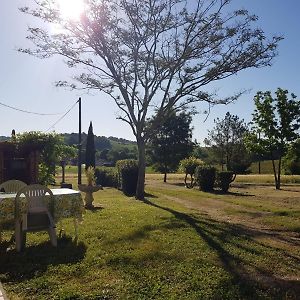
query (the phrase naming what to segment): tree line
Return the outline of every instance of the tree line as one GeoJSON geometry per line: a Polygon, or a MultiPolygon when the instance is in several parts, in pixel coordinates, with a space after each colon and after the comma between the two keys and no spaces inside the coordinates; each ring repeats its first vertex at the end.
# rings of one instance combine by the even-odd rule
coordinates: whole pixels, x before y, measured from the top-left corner
{"type": "MultiPolygon", "coordinates": [[[[262,159],[269,159],[272,163],[275,185],[276,189],[280,189],[282,167],[286,174],[300,174],[300,138],[299,134],[300,120],[300,103],[294,94],[289,95],[287,90],[278,88],[274,96],[269,92],[258,92],[254,98],[255,109],[253,113],[252,121],[248,124],[237,116],[227,112],[223,118],[214,119],[214,127],[208,131],[207,137],[204,141],[204,147],[192,140],[192,133],[193,129],[191,125],[195,112],[186,110],[171,113],[165,118],[160,127],[156,129],[146,146],[146,157],[147,165],[151,165],[156,171],[164,174],[164,181],[167,182],[167,174],[178,171],[180,163],[189,157],[188,164],[195,159],[200,160],[208,165],[219,165],[221,170],[231,171],[236,174],[246,173],[252,162],[262,159]]],[[[77,134],[57,134],[53,133],[47,134],[39,132],[27,132],[29,133],[18,134],[15,142],[25,145],[35,143],[42,145],[41,160],[39,176],[40,182],[49,184],[54,182],[56,166],[69,162],[76,158],[77,154],[76,144],[71,143],[76,141],[77,134]]],[[[114,142],[122,140],[122,146],[117,150],[113,149],[109,138],[93,136],[92,122],[87,133],[85,141],[83,164],[94,166],[98,163],[95,160],[99,157],[106,160],[112,157],[111,165],[114,165],[117,161],[127,159],[138,159],[138,154],[134,143],[130,142],[131,149],[127,148],[128,145],[125,140],[115,138],[114,142]],[[97,149],[102,149],[97,155],[97,149]],[[89,148],[89,152],[85,150],[89,148]]],[[[151,126],[152,118],[147,123],[151,126]]]]}
{"type": "Polygon", "coordinates": [[[252,162],[256,160],[267,159],[271,160],[273,169],[274,179],[276,189],[280,189],[282,168],[284,167],[286,174],[300,174],[300,136],[299,132],[300,124],[300,102],[294,94],[289,95],[288,91],[280,88],[278,88],[273,96],[270,91],[264,92],[258,91],[254,98],[255,109],[252,115],[252,121],[248,124],[236,115],[232,115],[228,111],[223,119],[219,118],[214,120],[215,125],[214,128],[208,131],[208,136],[204,141],[206,148],[202,148],[191,140],[191,113],[182,113],[178,115],[174,114],[169,117],[157,133],[150,144],[151,154],[152,161],[156,170],[165,174],[164,181],[166,181],[166,173],[177,169],[181,159],[185,158],[189,155],[196,158],[201,159],[207,164],[216,164],[220,165],[222,171],[226,168],[227,171],[231,171],[235,173],[246,173],[252,162]]]}

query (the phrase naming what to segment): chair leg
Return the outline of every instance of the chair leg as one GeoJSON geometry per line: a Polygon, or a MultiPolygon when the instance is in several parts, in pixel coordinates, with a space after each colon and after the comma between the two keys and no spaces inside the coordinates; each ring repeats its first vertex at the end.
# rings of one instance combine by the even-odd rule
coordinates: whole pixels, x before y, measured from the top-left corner
{"type": "Polygon", "coordinates": [[[55,228],[52,227],[48,229],[48,233],[50,238],[51,244],[55,247],[57,247],[57,239],[56,232],[55,228]]]}

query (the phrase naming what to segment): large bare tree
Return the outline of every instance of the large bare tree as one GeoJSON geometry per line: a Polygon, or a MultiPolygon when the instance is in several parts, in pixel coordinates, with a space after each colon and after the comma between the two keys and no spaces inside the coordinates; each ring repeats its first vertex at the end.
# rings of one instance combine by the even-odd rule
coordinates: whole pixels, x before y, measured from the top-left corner
{"type": "Polygon", "coordinates": [[[25,7],[20,10],[48,23],[58,24],[62,30],[58,33],[54,34],[43,28],[29,27],[29,39],[36,45],[31,49],[20,49],[20,51],[42,58],[46,58],[56,55],[64,56],[67,66],[77,68],[80,72],[74,78],[78,83],[61,81],[57,85],[77,88],[94,89],[106,93],[114,100],[120,111],[120,119],[128,123],[136,138],[138,147],[139,175],[136,196],[139,200],[144,198],[145,168],[145,144],[153,131],[172,110],[179,110],[189,104],[200,101],[205,101],[211,104],[227,103],[237,98],[239,93],[220,100],[216,95],[204,92],[204,87],[213,82],[230,76],[248,68],[269,66],[276,53],[277,44],[281,37],[273,37],[267,38],[262,30],[255,27],[256,16],[251,15],[245,10],[230,11],[230,0],[85,0],[85,10],[79,20],[67,20],[62,17],[56,0],[35,0],[36,7],[25,7]],[[147,119],[154,115],[155,122],[151,122],[151,126],[147,125],[147,119]]]}

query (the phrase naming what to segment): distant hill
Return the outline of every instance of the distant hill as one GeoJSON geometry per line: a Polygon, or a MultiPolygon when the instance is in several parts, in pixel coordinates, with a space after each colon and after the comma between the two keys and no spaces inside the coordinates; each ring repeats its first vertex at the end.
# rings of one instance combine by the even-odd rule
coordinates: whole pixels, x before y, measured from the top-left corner
{"type": "Polygon", "coordinates": [[[10,139],[10,137],[2,136],[0,136],[0,142],[6,141],[10,139]]]}
{"type": "MultiPolygon", "coordinates": [[[[100,136],[94,135],[95,146],[96,150],[100,152],[105,149],[114,150],[119,151],[125,148],[131,149],[136,147],[136,142],[124,139],[125,138],[120,138],[109,136],[111,137],[100,136]]],[[[69,145],[77,145],[78,143],[78,133],[62,133],[64,134],[60,134],[64,139],[65,143],[69,145]]],[[[82,144],[84,150],[86,142],[87,137],[87,133],[82,133],[82,144]]]]}
{"type": "Polygon", "coordinates": [[[110,136],[108,139],[111,141],[117,142],[118,143],[127,145],[130,144],[136,145],[136,142],[135,141],[127,140],[123,138],[119,138],[110,136]]]}
{"type": "MultiPolygon", "coordinates": [[[[130,150],[136,148],[136,142],[122,138],[114,137],[112,136],[108,137],[102,136],[98,136],[94,135],[95,146],[96,150],[100,152],[105,149],[111,150],[120,151],[126,148],[130,150]]],[[[64,140],[67,145],[72,145],[77,146],[78,142],[78,133],[61,133],[63,134],[58,134],[63,137],[64,140]]],[[[87,135],[86,133],[82,133],[82,146],[83,150],[85,149],[86,139],[87,139],[87,135]]],[[[4,136],[0,136],[0,142],[9,140],[11,138],[4,136]]]]}

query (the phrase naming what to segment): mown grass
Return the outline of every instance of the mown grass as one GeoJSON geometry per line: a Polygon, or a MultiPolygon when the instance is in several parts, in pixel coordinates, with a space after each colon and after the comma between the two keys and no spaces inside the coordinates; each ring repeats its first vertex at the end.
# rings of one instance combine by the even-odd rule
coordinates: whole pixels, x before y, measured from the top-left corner
{"type": "MultiPolygon", "coordinates": [[[[270,174],[271,176],[273,173],[272,161],[268,160],[264,161],[261,161],[261,174],[259,175],[267,175],[267,178],[270,174]]],[[[250,167],[249,170],[252,176],[253,175],[259,174],[259,171],[258,162],[253,162],[250,167]]],[[[65,170],[66,172],[66,174],[70,174],[78,172],[77,171],[77,166],[72,166],[68,165],[65,170]]],[[[153,167],[154,166],[147,166],[146,169],[146,173],[149,174],[159,174],[159,172],[155,171],[153,167]]],[[[136,147],[135,145],[128,144],[129,148],[136,147]]],[[[125,145],[121,145],[119,150],[121,150],[121,148],[125,145]]],[[[120,143],[114,142],[115,144],[119,144],[120,143]]],[[[219,169],[219,166],[216,167],[219,169]]],[[[277,164],[277,160],[275,163],[277,164]]],[[[60,168],[59,171],[60,173],[60,168]]]]}
{"type": "MultiPolygon", "coordinates": [[[[26,251],[19,254],[13,249],[6,251],[11,232],[5,231],[4,242],[0,247],[0,279],[11,299],[296,299],[300,291],[299,280],[299,242],[295,236],[294,244],[288,240],[282,241],[277,237],[263,233],[251,224],[237,222],[235,218],[249,217],[245,212],[251,213],[270,210],[270,214],[260,217],[260,221],[267,221],[268,228],[272,231],[289,229],[277,227],[277,217],[282,218],[291,223],[290,234],[296,234],[295,229],[299,221],[299,203],[293,199],[285,204],[279,196],[272,202],[267,196],[263,202],[261,196],[271,187],[263,187],[261,193],[255,195],[255,189],[235,188],[227,195],[205,193],[195,189],[189,190],[184,188],[181,183],[181,175],[171,176],[169,183],[165,184],[156,176],[152,175],[147,178],[146,190],[147,194],[146,201],[142,202],[130,197],[125,197],[119,190],[107,188],[95,194],[96,210],[86,212],[80,228],[78,241],[74,241],[72,219],[64,222],[66,236],[59,239],[58,249],[50,247],[46,234],[29,234],[26,251]],[[231,217],[230,222],[224,218],[231,217]]],[[[284,191],[283,198],[289,191],[284,191]]]]}
{"type": "MultiPolygon", "coordinates": [[[[270,160],[260,161],[260,166],[261,174],[273,174],[273,170],[272,161],[270,160]]],[[[260,173],[259,172],[259,162],[253,162],[250,167],[249,169],[251,173],[256,174],[260,173]]],[[[278,163],[277,159],[275,162],[276,166],[278,163]]]]}
{"type": "MultiPolygon", "coordinates": [[[[235,181],[237,183],[262,184],[274,185],[274,176],[271,174],[248,174],[246,175],[237,175],[235,181]]],[[[283,175],[282,174],[281,179],[282,184],[300,184],[300,175],[283,175]]],[[[176,173],[178,174],[167,174],[167,181],[172,182],[178,181],[183,183],[184,181],[184,174],[180,174],[176,173]]],[[[148,173],[146,177],[152,180],[162,181],[163,179],[163,174],[160,174],[148,173]]]]}

